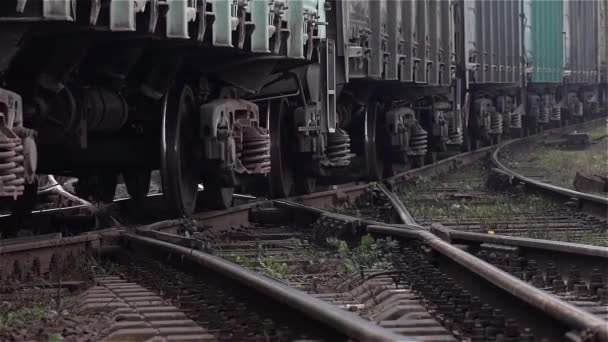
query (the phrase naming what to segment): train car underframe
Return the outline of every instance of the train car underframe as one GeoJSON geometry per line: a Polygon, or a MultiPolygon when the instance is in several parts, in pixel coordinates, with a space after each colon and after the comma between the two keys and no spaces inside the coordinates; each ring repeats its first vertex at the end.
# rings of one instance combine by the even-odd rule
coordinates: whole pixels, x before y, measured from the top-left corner
{"type": "Polygon", "coordinates": [[[175,214],[190,213],[194,210],[199,181],[205,185],[204,197],[209,206],[220,208],[230,205],[234,187],[247,183],[248,178],[265,177],[270,173],[271,149],[282,145],[270,140],[269,128],[274,127],[279,134],[290,136],[291,132],[279,132],[281,121],[274,118],[290,116],[287,109],[272,105],[276,113],[261,121],[258,105],[245,99],[245,95],[257,92],[276,69],[288,69],[303,63],[278,56],[253,57],[230,49],[216,49],[213,53],[188,44],[168,45],[134,36],[129,39],[116,40],[102,34],[93,38],[76,35],[54,39],[32,36],[20,51],[4,77],[7,86],[22,95],[24,121],[40,132],[37,143],[41,151],[40,172],[79,177],[78,195],[106,202],[113,199],[118,174],[122,174],[130,196],[142,199],[148,192],[151,169],[161,169],[164,193],[175,214]],[[37,58],[43,52],[48,58],[37,58]]]}
{"type": "Polygon", "coordinates": [[[446,150],[448,145],[460,145],[463,139],[462,121],[453,109],[450,88],[388,86],[376,87],[354,83],[336,93],[338,109],[332,112],[322,98],[327,95],[323,63],[289,62],[273,56],[255,57],[226,54],[206,54],[204,50],[155,44],[139,39],[118,41],[104,38],[84,40],[77,36],[54,40],[34,39],[21,51],[5,77],[10,88],[18,90],[24,97],[24,120],[40,133],[37,142],[40,148],[40,172],[79,177],[76,190],[80,196],[101,201],[112,201],[119,173],[123,178],[131,197],[141,200],[148,192],[151,170],[161,169],[163,192],[174,215],[190,214],[195,210],[199,182],[204,186],[203,203],[212,208],[230,207],[234,188],[243,188],[250,192],[267,192],[276,197],[285,197],[292,193],[308,193],[314,191],[316,178],[337,179],[366,177],[375,180],[395,173],[395,165],[421,166],[429,156],[446,150]],[[44,62],[36,57],[43,52],[49,57],[44,62]],[[281,90],[273,94],[273,86],[281,90]]]}
{"type": "Polygon", "coordinates": [[[470,103],[465,103],[465,108],[469,109],[465,139],[465,150],[473,150],[485,145],[496,144],[501,142],[503,138],[516,138],[521,136],[524,127],[522,121],[525,117],[525,112],[521,98],[521,88],[511,85],[497,85],[479,84],[472,87],[469,92],[470,103]]]}

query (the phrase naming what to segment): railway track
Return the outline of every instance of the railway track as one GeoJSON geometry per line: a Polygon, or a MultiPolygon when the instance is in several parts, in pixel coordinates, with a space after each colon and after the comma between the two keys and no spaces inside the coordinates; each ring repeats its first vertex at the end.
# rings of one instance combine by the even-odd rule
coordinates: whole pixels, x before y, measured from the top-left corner
{"type": "Polygon", "coordinates": [[[519,187],[515,189],[508,183],[508,177],[491,169],[487,164],[481,162],[477,164],[440,177],[404,184],[399,191],[402,200],[417,223],[428,226],[435,222],[453,230],[490,234],[496,234],[583,243],[604,246],[608,246],[606,221],[580,211],[576,208],[564,206],[563,201],[555,201],[545,195],[527,191],[519,187]]]}
{"type": "MultiPolygon", "coordinates": [[[[272,274],[294,288],[302,289],[335,304],[358,312],[368,319],[377,319],[377,323],[398,332],[414,333],[418,339],[446,338],[446,330],[456,339],[466,336],[485,340],[508,330],[511,338],[549,336],[550,340],[558,339],[576,327],[602,334],[597,328],[603,326],[605,321],[554,298],[506,274],[459,249],[450,245],[428,231],[405,226],[374,225],[373,221],[330,213],[292,202],[275,202],[276,207],[261,215],[272,223],[245,226],[220,236],[188,238],[160,232],[143,234],[201,249],[217,247],[214,253],[263,273],[272,274]],[[310,268],[302,267],[303,272],[290,273],[321,253],[318,248],[302,242],[304,234],[312,241],[321,237],[338,236],[346,240],[357,241],[366,232],[390,236],[398,241],[392,254],[392,267],[384,269],[369,269],[359,281],[355,275],[335,283],[334,289],[330,286],[335,275],[322,272],[311,274],[310,268]],[[476,313],[467,314],[474,319],[464,322],[464,315],[479,305],[490,315],[478,319],[490,319],[476,326],[476,313]],[[462,305],[463,318],[451,316],[458,306],[456,302],[462,305]],[[297,216],[299,225],[285,224],[284,219],[297,216]],[[267,266],[272,262],[286,265],[287,271],[277,267],[267,266]],[[301,225],[305,216],[309,216],[310,226],[301,225]],[[516,324],[519,320],[530,326],[530,330],[516,324]],[[329,293],[325,293],[320,283],[330,287],[329,293]],[[446,289],[456,289],[453,298],[446,289]],[[417,321],[413,316],[425,317],[425,321],[417,321]],[[497,327],[491,321],[495,318],[499,323],[497,327]],[[562,322],[558,329],[555,320],[562,322]],[[429,253],[428,247],[438,254],[429,253]],[[543,325],[543,319],[550,323],[543,325]],[[456,298],[464,298],[460,303],[456,298]],[[390,309],[382,314],[382,309],[390,309]]],[[[329,258],[322,263],[333,264],[329,258]]]]}
{"type": "Polygon", "coordinates": [[[565,199],[573,201],[576,205],[577,209],[585,211],[601,218],[605,218],[608,211],[608,197],[577,191],[561,186],[551,184],[550,181],[544,178],[531,177],[529,173],[527,175],[520,170],[512,169],[505,165],[504,161],[501,161],[500,156],[501,150],[512,145],[517,144],[517,142],[506,142],[494,151],[492,158],[492,162],[501,170],[510,176],[516,182],[523,184],[528,187],[565,199]]]}
{"type": "MultiPolygon", "coordinates": [[[[160,294],[171,312],[177,311],[186,316],[185,325],[210,338],[227,340],[234,336],[227,333],[231,323],[240,326],[234,334],[254,339],[265,335],[247,319],[235,321],[231,310],[238,307],[243,317],[252,312],[256,321],[268,319],[269,331],[278,336],[326,339],[346,336],[357,339],[456,340],[467,338],[480,341],[489,339],[522,340],[596,337],[600,340],[607,340],[605,317],[607,252],[605,248],[594,248],[573,244],[459,231],[440,226],[424,227],[395,195],[372,184],[356,184],[280,201],[254,200],[223,211],[197,214],[192,219],[159,222],[142,228],[113,228],[72,237],[51,235],[35,240],[5,240],[0,246],[0,273],[2,281],[24,279],[33,275],[43,276],[53,272],[53,263],[87,253],[120,255],[114,258],[122,278],[115,282],[133,282],[149,295],[160,294]],[[211,287],[227,291],[233,287],[251,294],[244,297],[270,298],[261,303],[287,303],[297,321],[310,322],[306,331],[291,327],[262,308],[260,312],[229,293],[218,294],[219,301],[232,298],[221,314],[229,318],[227,325],[209,322],[217,316],[194,307],[202,303],[217,312],[218,300],[201,296],[211,287]],[[337,272],[350,252],[363,240],[369,242],[368,233],[373,235],[372,246],[388,236],[393,240],[380,262],[363,269],[337,272]],[[350,247],[341,255],[336,250],[336,241],[329,247],[326,238],[336,238],[350,247]],[[363,196],[362,200],[337,214],[326,211],[363,196]],[[224,283],[206,284],[206,278],[231,279],[224,283]],[[398,214],[387,219],[389,207],[398,214]],[[381,209],[366,209],[372,203],[381,209]],[[560,275],[564,279],[563,288],[559,285],[560,275]]],[[[491,147],[461,156],[450,158],[387,180],[389,184],[420,175],[440,174],[479,160],[491,152],[491,147]]],[[[133,325],[161,332],[149,322],[134,321],[133,325]]],[[[287,309],[277,304],[278,311],[287,309]]]]}

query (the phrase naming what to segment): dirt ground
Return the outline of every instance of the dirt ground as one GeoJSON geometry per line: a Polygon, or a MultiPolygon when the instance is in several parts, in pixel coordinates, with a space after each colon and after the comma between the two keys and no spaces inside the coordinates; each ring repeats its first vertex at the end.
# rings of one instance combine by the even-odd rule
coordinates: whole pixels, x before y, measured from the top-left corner
{"type": "Polygon", "coordinates": [[[79,309],[80,296],[76,293],[70,293],[64,290],[38,288],[34,287],[0,294],[0,341],[14,342],[21,341],[41,341],[48,342],[71,341],[97,341],[107,335],[106,331],[111,325],[113,321],[108,312],[81,313],[79,309]]]}

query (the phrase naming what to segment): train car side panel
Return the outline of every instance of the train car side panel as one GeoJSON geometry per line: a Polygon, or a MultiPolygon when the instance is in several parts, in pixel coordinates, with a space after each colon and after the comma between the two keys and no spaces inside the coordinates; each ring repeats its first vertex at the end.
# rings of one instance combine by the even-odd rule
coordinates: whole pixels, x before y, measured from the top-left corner
{"type": "Polygon", "coordinates": [[[466,59],[469,63],[469,68],[472,72],[471,83],[520,83],[520,75],[519,60],[516,56],[520,55],[521,38],[519,33],[521,29],[521,21],[519,17],[520,7],[520,1],[514,0],[499,0],[495,1],[464,1],[464,25],[466,44],[466,59]]]}
{"type": "Polygon", "coordinates": [[[600,1],[590,1],[574,0],[564,2],[563,15],[564,20],[563,25],[567,44],[564,52],[565,80],[569,83],[597,83],[599,80],[600,56],[600,43],[599,43],[601,11],[600,10],[600,1]]]}
{"type": "Polygon", "coordinates": [[[562,15],[563,1],[553,1],[533,0],[527,2],[525,15],[526,19],[530,26],[531,33],[528,37],[526,44],[527,48],[531,55],[528,56],[528,65],[531,69],[530,82],[553,83],[561,82],[563,65],[562,61],[563,49],[562,27],[563,20],[562,15]]]}

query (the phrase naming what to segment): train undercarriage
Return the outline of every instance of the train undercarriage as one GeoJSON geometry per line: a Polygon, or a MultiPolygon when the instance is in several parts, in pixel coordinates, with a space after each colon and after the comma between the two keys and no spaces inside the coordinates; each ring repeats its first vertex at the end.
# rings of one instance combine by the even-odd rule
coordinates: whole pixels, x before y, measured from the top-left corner
{"type": "MultiPolygon", "coordinates": [[[[6,82],[20,94],[4,92],[22,100],[22,122],[13,122],[12,137],[20,137],[24,148],[15,147],[16,155],[24,149],[23,171],[10,170],[21,183],[33,185],[34,172],[78,177],[77,195],[103,202],[112,201],[119,174],[123,178],[130,196],[141,199],[148,193],[151,170],[160,170],[164,194],[174,216],[186,215],[195,211],[198,201],[208,208],[221,209],[230,206],[234,189],[279,197],[313,192],[318,179],[326,183],[360,179],[377,180],[394,174],[405,167],[418,167],[434,160],[438,153],[473,149],[500,142],[503,137],[520,137],[523,132],[534,133],[545,127],[561,125],[563,120],[598,111],[598,94],[580,89],[558,102],[557,87],[528,92],[525,110],[516,89],[472,91],[468,116],[456,111],[450,87],[419,89],[395,86],[387,93],[385,85],[374,87],[373,83],[355,83],[334,92],[336,109],[328,111],[327,85],[322,79],[327,63],[293,63],[270,57],[223,56],[224,66],[205,69],[206,65],[217,65],[215,58],[205,59],[206,52],[176,47],[160,47],[145,41],[103,41],[75,50],[67,48],[81,43],[80,38],[64,39],[50,43],[40,40],[21,51],[19,61],[6,75],[6,82]],[[41,64],[36,57],[45,50],[49,61],[41,64]],[[197,199],[200,182],[204,188],[201,199],[197,199]],[[112,54],[103,53],[112,44],[112,54]],[[29,129],[21,128],[24,121],[29,129]]],[[[26,187],[20,184],[12,194],[16,197],[22,196],[26,187]]]]}
{"type": "MultiPolygon", "coordinates": [[[[79,28],[63,23],[3,23],[4,45],[16,47],[2,53],[2,89],[0,93],[0,197],[22,199],[16,203],[30,204],[36,188],[35,173],[78,177],[77,195],[103,202],[112,201],[119,176],[123,179],[131,198],[142,199],[148,194],[151,170],[160,170],[163,194],[173,216],[190,215],[200,205],[214,209],[230,207],[235,190],[279,197],[313,192],[318,181],[329,184],[361,179],[378,180],[409,167],[419,167],[445,153],[466,151],[563,123],[567,120],[598,112],[601,95],[596,88],[553,85],[523,90],[514,85],[457,87],[460,74],[453,68],[449,43],[436,50],[434,60],[417,59],[414,64],[368,56],[362,47],[378,43],[362,31],[348,51],[341,51],[336,42],[337,33],[328,28],[328,37],[319,34],[320,18],[312,14],[303,18],[305,31],[299,36],[274,16],[261,45],[249,13],[237,4],[224,32],[211,30],[217,23],[203,6],[182,26],[170,24],[164,5],[141,7],[132,24],[147,29],[127,32],[79,28]],[[189,39],[173,40],[158,38],[158,30],[166,34],[177,26],[189,39]],[[294,41],[302,47],[293,59],[294,41]],[[263,46],[263,53],[252,53],[256,46],[263,46]],[[213,39],[213,47],[200,43],[213,39]]],[[[79,8],[90,21],[113,24],[106,12],[93,8],[79,8]]],[[[379,47],[387,56],[388,46],[379,47]]],[[[338,19],[329,17],[330,24],[338,19]]]]}

